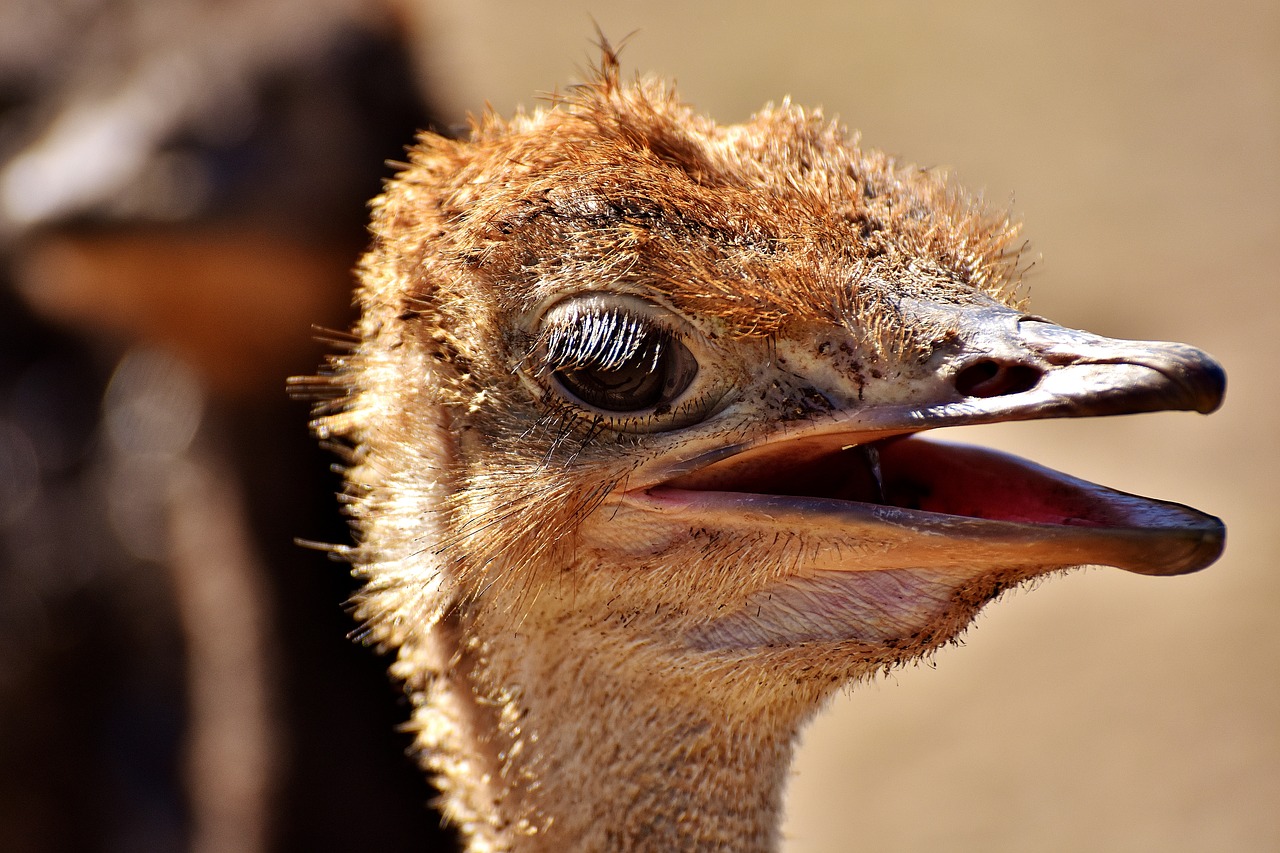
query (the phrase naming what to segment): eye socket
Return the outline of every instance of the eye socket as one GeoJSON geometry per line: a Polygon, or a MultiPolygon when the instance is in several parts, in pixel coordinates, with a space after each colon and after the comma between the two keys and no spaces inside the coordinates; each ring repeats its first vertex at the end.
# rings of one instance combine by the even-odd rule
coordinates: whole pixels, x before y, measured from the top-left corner
{"type": "MultiPolygon", "coordinates": [[[[618,294],[593,293],[569,298],[555,305],[542,316],[534,356],[539,364],[538,374],[559,394],[580,407],[620,419],[667,415],[693,384],[699,373],[699,361],[683,340],[676,319],[642,299],[618,294]]],[[[631,424],[623,425],[628,429],[654,429],[658,424],[631,424]]]]}

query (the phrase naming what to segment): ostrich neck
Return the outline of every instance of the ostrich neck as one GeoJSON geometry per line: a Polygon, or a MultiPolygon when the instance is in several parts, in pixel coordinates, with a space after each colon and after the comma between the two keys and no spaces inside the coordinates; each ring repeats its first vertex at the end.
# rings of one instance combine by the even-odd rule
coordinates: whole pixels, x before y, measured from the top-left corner
{"type": "Polygon", "coordinates": [[[520,629],[485,638],[485,625],[454,616],[437,625],[432,638],[436,677],[428,703],[419,709],[420,736],[445,793],[446,811],[470,839],[471,850],[658,850],[713,849],[761,851],[776,849],[783,786],[792,755],[794,735],[804,715],[793,708],[762,708],[717,691],[698,667],[662,666],[649,655],[617,656],[580,641],[582,631],[520,629]]]}

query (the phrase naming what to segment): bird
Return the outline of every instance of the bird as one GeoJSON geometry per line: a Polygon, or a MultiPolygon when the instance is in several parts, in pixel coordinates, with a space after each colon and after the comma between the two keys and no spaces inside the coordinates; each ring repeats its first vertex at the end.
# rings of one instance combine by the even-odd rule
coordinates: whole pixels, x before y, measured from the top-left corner
{"type": "Polygon", "coordinates": [[[348,344],[302,385],[317,398],[312,430],[341,454],[354,544],[332,547],[364,583],[353,607],[362,640],[396,654],[390,669],[408,695],[415,754],[440,790],[441,809],[470,851],[777,849],[783,790],[798,733],[834,693],[954,643],[987,603],[1030,580],[1087,564],[1158,576],[1193,572],[1213,563],[1224,547],[1224,524],[1193,508],[1116,491],[997,451],[920,437],[945,426],[1170,410],[1213,412],[1225,394],[1225,372],[1208,354],[1185,344],[1111,339],[1054,324],[1027,309],[1022,227],[936,170],[919,168],[867,147],[837,121],[784,100],[735,125],[716,124],[656,76],[623,79],[616,51],[605,42],[588,79],[529,112],[475,117],[465,139],[423,132],[373,205],[370,248],[357,268],[359,316],[348,344]]]}

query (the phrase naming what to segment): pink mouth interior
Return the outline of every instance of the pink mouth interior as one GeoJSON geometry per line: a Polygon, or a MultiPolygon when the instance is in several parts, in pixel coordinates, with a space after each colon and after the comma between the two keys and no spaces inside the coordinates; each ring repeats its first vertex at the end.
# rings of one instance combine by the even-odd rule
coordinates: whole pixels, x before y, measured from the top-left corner
{"type": "Polygon", "coordinates": [[[1117,526],[1125,523],[1114,505],[1100,496],[1101,489],[1009,455],[974,447],[939,444],[920,439],[890,441],[880,450],[888,504],[938,513],[995,520],[1092,527],[1117,526]]]}
{"type": "Polygon", "coordinates": [[[956,516],[1013,522],[1092,527],[1125,526],[1125,502],[1108,499],[1116,493],[1011,456],[980,448],[936,443],[913,437],[894,438],[842,448],[837,437],[823,442],[783,441],[744,453],[664,484],[679,489],[818,498],[889,506],[956,516]],[[881,474],[877,479],[873,460],[878,455],[881,474]]]}

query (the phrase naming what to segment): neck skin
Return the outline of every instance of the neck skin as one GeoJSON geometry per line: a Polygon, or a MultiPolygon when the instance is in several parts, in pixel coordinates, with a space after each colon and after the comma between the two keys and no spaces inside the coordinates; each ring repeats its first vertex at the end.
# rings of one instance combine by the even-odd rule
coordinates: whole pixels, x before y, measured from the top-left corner
{"type": "Polygon", "coordinates": [[[446,794],[446,812],[467,834],[471,851],[654,850],[720,849],[764,852],[776,848],[783,790],[797,729],[818,701],[760,704],[761,689],[732,689],[715,675],[719,668],[685,664],[637,645],[621,657],[601,637],[604,625],[560,624],[556,630],[538,630],[527,621],[514,630],[456,614],[436,626],[431,640],[435,662],[452,662],[430,688],[430,703],[418,709],[419,738],[446,794]]]}

